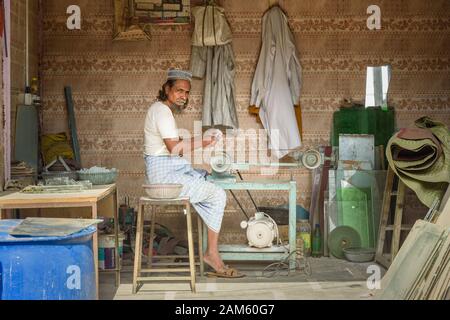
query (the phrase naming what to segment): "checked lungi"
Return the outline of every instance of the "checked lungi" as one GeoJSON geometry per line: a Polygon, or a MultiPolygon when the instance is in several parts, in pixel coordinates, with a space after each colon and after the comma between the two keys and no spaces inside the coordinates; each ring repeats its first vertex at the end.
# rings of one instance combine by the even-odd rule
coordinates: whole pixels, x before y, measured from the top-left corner
{"type": "Polygon", "coordinates": [[[146,156],[144,157],[146,165],[146,176],[149,184],[159,184],[174,183],[183,185],[182,191],[179,197],[189,197],[191,203],[206,225],[215,232],[219,233],[221,227],[226,201],[226,194],[224,190],[212,183],[206,181],[206,176],[207,172],[205,170],[193,169],[191,165],[186,159],[175,156],[146,156]]]}

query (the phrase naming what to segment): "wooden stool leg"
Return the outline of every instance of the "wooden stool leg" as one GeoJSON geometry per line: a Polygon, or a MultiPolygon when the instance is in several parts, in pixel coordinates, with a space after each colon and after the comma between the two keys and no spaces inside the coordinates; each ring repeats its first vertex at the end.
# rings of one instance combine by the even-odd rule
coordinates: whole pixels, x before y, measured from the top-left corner
{"type": "Polygon", "coordinates": [[[195,284],[196,280],[195,267],[194,248],[192,230],[192,222],[189,202],[188,202],[185,207],[186,212],[187,226],[188,239],[189,261],[190,268],[191,282],[191,288],[192,292],[196,292],[195,284]]]}
{"type": "Polygon", "coordinates": [[[139,203],[137,224],[136,235],[135,252],[134,263],[133,282],[132,293],[135,294],[137,293],[137,289],[138,283],[137,278],[139,277],[141,268],[142,241],[143,225],[144,205],[139,203]]]}
{"type": "Polygon", "coordinates": [[[203,251],[203,222],[199,214],[197,214],[197,220],[198,224],[197,228],[198,232],[198,248],[199,256],[200,272],[200,276],[203,276],[204,274],[204,270],[203,251]]]}
{"type": "Polygon", "coordinates": [[[387,173],[384,192],[382,206],[378,236],[376,255],[376,261],[386,267],[388,267],[388,262],[385,258],[383,254],[386,237],[386,230],[388,223],[391,200],[391,197],[394,180],[395,175],[392,169],[389,167],[387,173]]]}
{"type": "Polygon", "coordinates": [[[149,249],[147,263],[148,268],[151,269],[152,265],[153,253],[154,233],[155,227],[155,223],[157,214],[156,210],[156,206],[151,206],[151,226],[149,242],[149,249]]]}

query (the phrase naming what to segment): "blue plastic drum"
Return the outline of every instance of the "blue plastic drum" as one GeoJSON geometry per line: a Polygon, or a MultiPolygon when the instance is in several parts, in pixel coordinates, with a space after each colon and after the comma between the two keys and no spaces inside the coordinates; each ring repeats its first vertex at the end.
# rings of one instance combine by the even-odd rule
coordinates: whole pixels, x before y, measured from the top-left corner
{"type": "Polygon", "coordinates": [[[62,237],[13,237],[8,233],[23,220],[0,220],[0,300],[91,300],[96,299],[96,287],[94,258],[92,245],[93,233],[97,230],[94,225],[74,234],[62,237]]]}

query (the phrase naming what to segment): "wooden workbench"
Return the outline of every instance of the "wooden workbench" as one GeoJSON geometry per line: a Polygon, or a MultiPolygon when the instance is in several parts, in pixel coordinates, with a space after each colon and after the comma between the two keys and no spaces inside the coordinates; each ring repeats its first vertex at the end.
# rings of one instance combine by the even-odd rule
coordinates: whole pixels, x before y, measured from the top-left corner
{"type": "MultiPolygon", "coordinates": [[[[0,219],[6,218],[7,210],[12,209],[31,209],[54,208],[67,208],[90,207],[91,219],[97,219],[98,215],[98,202],[110,196],[113,196],[114,223],[115,239],[115,264],[116,268],[108,271],[113,271],[116,275],[116,287],[120,284],[119,242],[118,235],[118,207],[117,203],[118,199],[116,184],[101,186],[95,186],[91,189],[87,190],[69,193],[26,194],[28,193],[14,192],[0,197],[0,219]]],[[[98,236],[96,231],[93,236],[93,241],[94,261],[96,273],[97,293],[98,300],[99,281],[98,274],[98,236]]]]}

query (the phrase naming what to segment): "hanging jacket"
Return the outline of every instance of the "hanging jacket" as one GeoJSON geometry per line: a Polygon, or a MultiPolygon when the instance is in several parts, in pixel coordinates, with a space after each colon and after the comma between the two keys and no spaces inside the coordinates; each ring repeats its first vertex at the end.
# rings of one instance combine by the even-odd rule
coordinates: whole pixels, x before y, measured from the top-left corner
{"type": "Polygon", "coordinates": [[[274,6],[264,15],[262,27],[262,48],[252,84],[250,104],[260,108],[260,117],[269,137],[269,147],[277,158],[281,158],[291,151],[301,146],[301,140],[294,107],[299,103],[301,80],[301,69],[293,36],[289,28],[287,18],[279,6],[274,6]]]}
{"type": "Polygon", "coordinates": [[[213,5],[194,7],[192,11],[195,18],[195,26],[192,41],[191,70],[194,77],[205,80],[204,89],[202,119],[203,128],[218,127],[225,129],[238,129],[239,125],[236,107],[234,77],[235,79],[235,60],[231,40],[231,32],[225,17],[223,8],[213,5]]]}
{"type": "Polygon", "coordinates": [[[204,6],[198,6],[191,9],[193,18],[194,16],[195,25],[191,43],[195,46],[215,46],[228,44],[232,42],[231,30],[226,19],[223,8],[215,5],[208,5],[204,6]]]}

